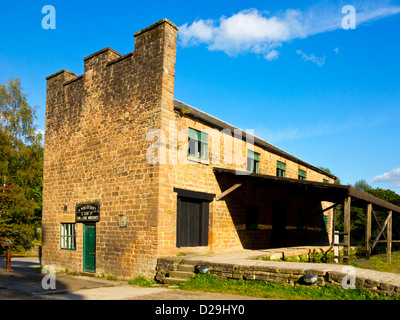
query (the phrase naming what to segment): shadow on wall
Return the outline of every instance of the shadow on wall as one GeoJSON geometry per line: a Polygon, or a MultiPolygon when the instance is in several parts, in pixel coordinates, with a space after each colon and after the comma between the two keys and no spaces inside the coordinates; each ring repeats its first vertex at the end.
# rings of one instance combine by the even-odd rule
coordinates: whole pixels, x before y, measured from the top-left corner
{"type": "MultiPolygon", "coordinates": [[[[261,249],[296,246],[302,246],[329,245],[329,239],[323,218],[322,207],[321,202],[303,194],[299,194],[292,190],[274,186],[270,186],[266,183],[257,182],[246,180],[241,187],[224,197],[221,201],[225,201],[226,205],[231,217],[242,246],[245,249],[261,249]]],[[[219,177],[218,182],[221,190],[226,190],[240,181],[231,178],[219,177]]]]}

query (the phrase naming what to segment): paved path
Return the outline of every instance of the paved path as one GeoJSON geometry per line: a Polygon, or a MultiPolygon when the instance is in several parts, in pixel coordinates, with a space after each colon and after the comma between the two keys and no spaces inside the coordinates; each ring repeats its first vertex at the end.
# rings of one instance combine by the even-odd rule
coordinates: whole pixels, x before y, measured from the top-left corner
{"type": "MultiPolygon", "coordinates": [[[[181,300],[194,300],[226,300],[237,299],[241,300],[253,298],[243,296],[192,292],[176,290],[166,287],[159,287],[143,288],[136,286],[128,285],[126,281],[111,281],[99,278],[81,276],[61,275],[56,275],[56,290],[44,290],[41,285],[44,275],[37,270],[40,266],[38,258],[12,258],[12,265],[13,271],[9,272],[5,271],[5,259],[0,256],[0,299],[50,299],[73,300],[181,300]]],[[[311,263],[255,260],[256,257],[267,255],[267,250],[242,250],[210,255],[188,256],[183,258],[187,260],[220,263],[249,266],[272,266],[280,268],[298,269],[307,270],[307,269],[342,272],[343,265],[339,264],[311,263]]],[[[400,286],[400,274],[376,271],[365,269],[355,268],[357,277],[362,277],[389,284],[400,286]]]]}
{"type": "Polygon", "coordinates": [[[60,274],[56,275],[56,290],[46,290],[42,288],[42,280],[45,275],[37,271],[40,266],[38,258],[12,258],[12,271],[5,271],[5,260],[0,256],[0,300],[263,300],[265,299],[244,296],[215,293],[191,292],[178,290],[174,288],[163,286],[144,288],[138,286],[128,285],[128,281],[112,281],[93,277],[65,275],[60,274]]]}

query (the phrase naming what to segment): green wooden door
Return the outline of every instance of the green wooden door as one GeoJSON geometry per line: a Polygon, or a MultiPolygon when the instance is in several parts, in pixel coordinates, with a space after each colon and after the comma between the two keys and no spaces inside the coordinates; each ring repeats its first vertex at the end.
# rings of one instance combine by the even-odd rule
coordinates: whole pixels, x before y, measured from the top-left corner
{"type": "Polygon", "coordinates": [[[84,224],[84,228],[83,243],[83,270],[86,272],[95,272],[96,264],[96,229],[95,224],[84,224]]]}

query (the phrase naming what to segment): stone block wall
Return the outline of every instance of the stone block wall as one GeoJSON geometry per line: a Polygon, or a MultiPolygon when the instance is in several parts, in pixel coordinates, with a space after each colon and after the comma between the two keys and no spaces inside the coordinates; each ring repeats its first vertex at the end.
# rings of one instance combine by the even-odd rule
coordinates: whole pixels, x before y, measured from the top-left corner
{"type": "Polygon", "coordinates": [[[107,273],[122,277],[130,277],[136,274],[153,274],[158,241],[159,173],[159,166],[152,166],[146,159],[146,151],[151,143],[145,139],[148,130],[160,128],[163,109],[173,110],[172,104],[176,47],[177,27],[167,20],[163,20],[135,34],[135,51],[123,56],[108,47],[84,58],[85,73],[78,77],[65,69],[47,78],[46,128],[44,164],[43,219],[43,263],[82,272],[83,229],[82,224],[76,223],[76,250],[60,250],[60,223],[75,223],[75,208],[77,204],[97,202],[101,205],[100,222],[96,223],[96,272],[107,273]],[[118,228],[118,217],[121,213],[127,215],[127,228],[118,228]]]}
{"type": "MultiPolygon", "coordinates": [[[[161,201],[159,210],[160,224],[159,230],[164,240],[160,244],[160,252],[164,255],[173,255],[186,249],[176,247],[176,222],[177,194],[173,192],[174,187],[188,190],[215,194],[219,194],[235,184],[232,180],[224,182],[218,181],[213,171],[214,166],[230,169],[246,168],[247,158],[247,148],[246,141],[239,139],[209,125],[178,112],[172,113],[164,113],[163,131],[166,135],[165,153],[164,155],[166,164],[160,166],[160,195],[161,201]],[[208,133],[209,155],[207,160],[198,160],[187,156],[187,133],[189,128],[208,133]],[[240,167],[235,159],[238,149],[243,161],[240,167]],[[171,130],[171,122],[176,124],[176,128],[171,130]],[[172,143],[178,139],[178,144],[172,148],[172,143]],[[174,134],[179,136],[173,139],[174,134]]],[[[321,236],[322,209],[328,207],[331,203],[322,202],[286,191],[258,187],[256,191],[250,183],[236,190],[219,202],[215,200],[210,203],[209,230],[209,244],[207,248],[198,248],[214,251],[234,250],[244,248],[266,248],[271,246],[272,214],[272,204],[274,199],[285,201],[289,204],[288,210],[287,233],[293,244],[331,244],[332,220],[333,209],[323,213],[328,216],[328,232],[321,236]],[[245,220],[245,210],[246,204],[260,205],[260,230],[251,231],[246,229],[245,220]],[[308,229],[302,233],[297,231],[297,217],[299,212],[304,212],[307,218],[308,229]]],[[[321,182],[325,179],[330,183],[335,183],[332,178],[277,155],[255,145],[253,150],[260,154],[260,169],[258,173],[275,176],[277,160],[286,163],[286,177],[297,179],[299,169],[307,171],[307,180],[321,182]]]]}
{"type": "MultiPolygon", "coordinates": [[[[45,141],[43,195],[43,263],[70,270],[83,271],[83,225],[76,222],[76,250],[60,250],[60,223],[75,223],[75,209],[77,204],[100,202],[100,220],[96,225],[96,272],[128,277],[140,274],[153,275],[157,257],[176,254],[185,248],[176,248],[177,195],[173,190],[177,188],[214,194],[219,194],[231,186],[217,181],[213,169],[216,159],[220,160],[217,166],[237,170],[237,165],[231,160],[225,158],[225,148],[238,146],[243,158],[242,169],[246,167],[247,146],[244,141],[236,139],[201,122],[174,111],[174,88],[177,27],[166,19],[135,33],[135,51],[124,55],[108,47],[85,57],[84,62],[84,75],[77,76],[66,69],[47,77],[46,128],[45,141]],[[211,131],[209,160],[201,161],[187,158],[187,132],[189,127],[202,131],[211,131]],[[158,155],[165,153],[165,162],[149,162],[148,153],[157,144],[158,155]],[[127,225],[124,229],[117,226],[119,215],[127,215],[127,225]],[[176,131],[185,133],[183,137],[175,137],[171,129],[171,122],[176,123],[176,131]],[[150,132],[156,136],[161,132],[165,135],[166,140],[148,139],[150,132]],[[182,147],[185,163],[180,162],[175,151],[182,147]]],[[[288,235],[294,242],[299,234],[296,230],[296,219],[299,208],[310,213],[309,227],[319,233],[321,217],[315,214],[324,204],[290,193],[265,188],[256,190],[250,185],[236,191],[221,201],[210,202],[209,235],[209,245],[204,249],[214,251],[237,249],[245,247],[265,247],[270,245],[272,224],[271,211],[272,199],[290,202],[288,214],[288,235]],[[255,231],[245,230],[245,204],[259,205],[262,211],[260,215],[260,230],[255,231]]],[[[305,170],[309,180],[322,182],[324,178],[333,184],[333,179],[255,145],[254,151],[260,153],[260,174],[276,175],[276,161],[286,162],[286,177],[297,179],[298,169],[305,170]]],[[[303,236],[303,240],[313,232],[303,236]]]]}
{"type": "MultiPolygon", "coordinates": [[[[226,263],[219,263],[197,260],[199,261],[174,258],[158,258],[156,280],[162,283],[164,278],[168,276],[171,271],[176,271],[179,263],[183,263],[186,265],[193,265],[197,271],[199,266],[205,266],[209,269],[209,273],[215,276],[220,280],[243,280],[250,281],[255,280],[266,281],[271,283],[282,284],[293,286],[297,285],[318,286],[334,285],[335,286],[342,286],[342,281],[348,274],[334,271],[315,269],[303,262],[303,267],[292,267],[285,265],[264,265],[237,265],[226,263]],[[318,279],[313,285],[306,284],[304,280],[304,275],[315,275],[318,279]]],[[[378,281],[364,276],[356,276],[355,281],[356,287],[374,292],[381,295],[400,297],[400,286],[394,285],[387,282],[378,281]]]]}

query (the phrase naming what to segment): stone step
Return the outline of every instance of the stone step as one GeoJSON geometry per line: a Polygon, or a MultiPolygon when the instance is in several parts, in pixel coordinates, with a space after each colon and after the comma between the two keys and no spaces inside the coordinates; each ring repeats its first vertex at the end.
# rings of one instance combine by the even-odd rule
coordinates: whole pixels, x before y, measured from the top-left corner
{"type": "Polygon", "coordinates": [[[182,265],[178,265],[177,268],[178,271],[182,271],[194,273],[195,269],[196,268],[192,265],[189,265],[186,264],[182,265]]]}
{"type": "Polygon", "coordinates": [[[180,271],[172,271],[170,272],[169,273],[169,277],[180,279],[188,280],[196,275],[192,272],[180,271]]]}
{"type": "Polygon", "coordinates": [[[182,282],[187,281],[187,279],[183,279],[170,277],[167,277],[163,279],[163,283],[165,284],[178,283],[182,282]]]}

